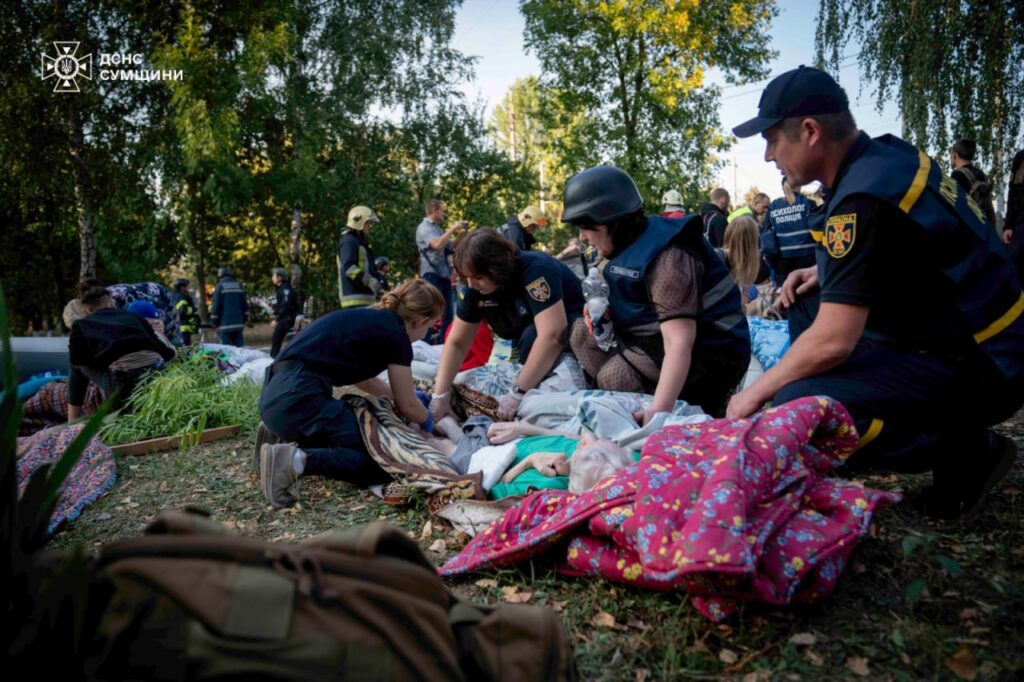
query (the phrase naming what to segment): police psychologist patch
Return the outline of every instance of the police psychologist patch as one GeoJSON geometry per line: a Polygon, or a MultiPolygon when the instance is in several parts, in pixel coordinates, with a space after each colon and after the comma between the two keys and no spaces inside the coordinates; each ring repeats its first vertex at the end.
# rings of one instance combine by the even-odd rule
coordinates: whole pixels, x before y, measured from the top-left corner
{"type": "Polygon", "coordinates": [[[856,214],[833,215],[828,219],[824,230],[823,239],[824,245],[828,253],[834,258],[842,258],[848,254],[854,243],[856,235],[856,214]]]}
{"type": "Polygon", "coordinates": [[[551,291],[546,279],[542,276],[533,281],[526,286],[528,294],[535,300],[542,303],[547,301],[551,295],[551,291]]]}

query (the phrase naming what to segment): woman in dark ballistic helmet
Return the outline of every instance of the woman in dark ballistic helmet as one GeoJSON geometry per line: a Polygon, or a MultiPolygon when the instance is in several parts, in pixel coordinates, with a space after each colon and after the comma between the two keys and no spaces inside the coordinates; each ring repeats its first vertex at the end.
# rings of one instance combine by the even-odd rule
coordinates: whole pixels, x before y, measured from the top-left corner
{"type": "Polygon", "coordinates": [[[606,260],[602,271],[610,290],[610,310],[619,344],[608,351],[601,351],[582,318],[572,327],[571,349],[600,389],[654,393],[653,407],[643,416],[644,423],[655,413],[669,411],[679,397],[715,416],[723,414],[730,394],[744,376],[750,360],[750,339],[739,291],[727,268],[703,235],[700,215],[673,219],[644,215],[642,198],[631,176],[616,167],[600,166],[583,171],[570,179],[565,186],[563,221],[576,225],[581,240],[595,247],[606,260]]]}
{"type": "Polygon", "coordinates": [[[498,417],[513,420],[524,393],[537,386],[555,365],[560,354],[567,349],[568,331],[573,321],[582,316],[583,300],[581,285],[575,274],[564,264],[539,250],[522,252],[515,244],[492,229],[479,229],[461,239],[454,255],[454,266],[465,285],[460,288],[452,330],[445,343],[435,382],[435,394],[430,408],[437,420],[451,411],[449,396],[452,382],[474,339],[480,322],[485,320],[498,337],[512,340],[523,365],[510,393],[500,399],[498,417]]]}

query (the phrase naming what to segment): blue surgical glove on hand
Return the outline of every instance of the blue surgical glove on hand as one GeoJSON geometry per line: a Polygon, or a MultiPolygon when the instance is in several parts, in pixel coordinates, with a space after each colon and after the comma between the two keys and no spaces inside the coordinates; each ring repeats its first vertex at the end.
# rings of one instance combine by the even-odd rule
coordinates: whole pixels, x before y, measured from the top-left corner
{"type": "Polygon", "coordinates": [[[429,434],[434,434],[434,418],[432,413],[428,409],[427,414],[427,419],[423,422],[420,425],[423,430],[429,434]]]}
{"type": "Polygon", "coordinates": [[[415,390],[414,392],[417,399],[422,403],[425,408],[429,410],[430,406],[431,398],[429,394],[424,391],[420,390],[415,390]]]}

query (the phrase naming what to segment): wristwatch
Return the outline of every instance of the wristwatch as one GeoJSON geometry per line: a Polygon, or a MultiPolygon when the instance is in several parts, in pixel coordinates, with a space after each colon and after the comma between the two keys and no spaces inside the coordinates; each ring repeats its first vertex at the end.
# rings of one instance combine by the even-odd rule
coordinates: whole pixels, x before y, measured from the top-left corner
{"type": "Polygon", "coordinates": [[[512,392],[514,395],[521,396],[525,395],[525,391],[524,391],[519,387],[517,382],[513,382],[512,392]]]}

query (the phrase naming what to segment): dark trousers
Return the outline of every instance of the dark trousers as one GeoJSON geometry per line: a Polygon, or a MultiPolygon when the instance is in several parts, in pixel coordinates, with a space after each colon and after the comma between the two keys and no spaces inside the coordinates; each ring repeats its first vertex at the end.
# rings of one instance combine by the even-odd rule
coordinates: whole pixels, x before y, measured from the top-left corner
{"type": "Polygon", "coordinates": [[[242,329],[238,329],[234,330],[220,330],[219,335],[222,344],[238,347],[242,347],[244,345],[242,329]]]}
{"type": "Polygon", "coordinates": [[[440,277],[433,273],[422,274],[422,278],[428,282],[440,291],[445,301],[445,308],[438,334],[429,339],[429,343],[440,344],[444,342],[446,330],[450,325],[452,321],[454,312],[453,289],[450,279],[446,277],[440,277]]]}
{"type": "Polygon", "coordinates": [[[961,471],[973,464],[982,465],[989,450],[988,427],[1010,418],[1024,403],[1024,386],[1001,377],[979,362],[906,350],[862,339],[850,357],[829,371],[791,383],[776,393],[772,404],[777,405],[805,396],[825,395],[841,402],[851,414],[861,435],[862,447],[851,458],[849,464],[912,473],[932,470],[961,471]]]}
{"type": "Polygon", "coordinates": [[[148,372],[158,370],[157,366],[154,366],[125,370],[107,370],[103,371],[85,367],[78,367],[87,378],[99,388],[101,394],[105,400],[116,393],[117,397],[111,409],[129,411],[127,403],[139,382],[148,372]]]}
{"type": "Polygon", "coordinates": [[[190,346],[192,343],[192,332],[188,331],[181,331],[181,334],[184,346],[190,346]]]}
{"type": "Polygon", "coordinates": [[[270,354],[272,358],[276,358],[281,349],[281,348],[286,336],[291,330],[292,324],[286,321],[278,321],[273,330],[272,343],[270,354]]]}
{"type": "Polygon", "coordinates": [[[345,402],[333,398],[330,381],[298,365],[293,365],[288,368],[274,373],[264,387],[260,399],[261,418],[271,432],[284,441],[295,442],[307,455],[303,475],[318,475],[346,481],[363,486],[386,482],[391,479],[368,454],[354,412],[345,402]]]}

